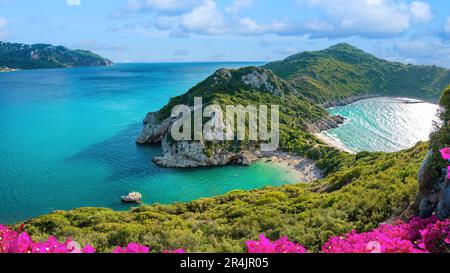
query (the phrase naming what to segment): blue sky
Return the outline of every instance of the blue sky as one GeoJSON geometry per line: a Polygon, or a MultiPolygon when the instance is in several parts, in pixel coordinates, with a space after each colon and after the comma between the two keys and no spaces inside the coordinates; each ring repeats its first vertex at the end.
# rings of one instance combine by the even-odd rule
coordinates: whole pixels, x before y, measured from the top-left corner
{"type": "Polygon", "coordinates": [[[394,0],[184,0],[43,0],[36,1],[21,0],[0,0],[0,40],[11,42],[36,43],[48,43],[94,51],[117,62],[215,61],[266,61],[280,59],[301,51],[322,49],[339,42],[348,42],[378,56],[392,60],[420,64],[433,64],[450,67],[450,1],[444,0],[420,1],[394,0]]]}

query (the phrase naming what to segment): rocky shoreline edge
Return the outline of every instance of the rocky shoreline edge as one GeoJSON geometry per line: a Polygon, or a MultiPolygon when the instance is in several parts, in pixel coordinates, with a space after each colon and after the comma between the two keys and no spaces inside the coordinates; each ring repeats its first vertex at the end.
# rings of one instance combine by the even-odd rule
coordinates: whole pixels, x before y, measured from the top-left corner
{"type": "Polygon", "coordinates": [[[368,95],[351,96],[343,99],[330,101],[319,105],[324,108],[330,108],[334,107],[343,106],[362,100],[374,98],[377,98],[385,96],[386,95],[378,94],[366,94],[368,95]]]}
{"type": "Polygon", "coordinates": [[[15,69],[2,67],[0,69],[0,73],[6,72],[10,72],[19,71],[19,69],[15,69]]]}

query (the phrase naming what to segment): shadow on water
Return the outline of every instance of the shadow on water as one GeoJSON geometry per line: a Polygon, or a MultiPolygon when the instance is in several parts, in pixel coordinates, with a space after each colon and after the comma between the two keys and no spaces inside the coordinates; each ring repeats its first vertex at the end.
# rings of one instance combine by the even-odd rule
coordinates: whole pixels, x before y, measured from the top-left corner
{"type": "Polygon", "coordinates": [[[138,135],[142,132],[142,123],[136,123],[112,137],[106,140],[90,146],[84,150],[73,156],[66,159],[67,162],[79,161],[86,162],[98,162],[107,165],[112,172],[105,180],[114,182],[119,181],[129,181],[134,179],[155,177],[170,174],[187,175],[213,169],[231,169],[236,167],[243,168],[248,168],[241,166],[224,166],[187,169],[161,168],[150,160],[156,156],[161,155],[161,148],[160,144],[148,145],[137,145],[135,141],[138,135]]]}
{"type": "Polygon", "coordinates": [[[74,156],[65,160],[68,161],[96,161],[106,165],[111,169],[112,173],[108,178],[107,176],[108,181],[114,181],[154,176],[162,172],[162,169],[155,165],[151,160],[155,156],[161,154],[161,149],[159,145],[154,145],[140,146],[135,143],[136,138],[142,130],[142,123],[137,123],[130,126],[109,139],[90,146],[74,156]]]}

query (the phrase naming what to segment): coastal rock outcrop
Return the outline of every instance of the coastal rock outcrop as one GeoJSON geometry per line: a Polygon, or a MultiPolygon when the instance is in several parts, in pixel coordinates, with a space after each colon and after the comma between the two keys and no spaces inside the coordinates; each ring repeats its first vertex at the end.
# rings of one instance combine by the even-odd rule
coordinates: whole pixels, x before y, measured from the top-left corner
{"type": "Polygon", "coordinates": [[[208,156],[205,151],[206,147],[203,141],[180,141],[171,143],[166,136],[162,142],[162,156],[156,157],[152,161],[160,167],[175,168],[191,168],[213,166],[221,166],[236,163],[234,164],[250,165],[260,158],[261,154],[257,151],[244,150],[237,152],[232,152],[233,149],[220,148],[216,149],[208,156]]]}
{"type": "Polygon", "coordinates": [[[154,143],[161,142],[166,134],[169,132],[171,124],[171,120],[172,119],[168,118],[162,121],[158,121],[158,112],[152,112],[148,113],[143,122],[144,127],[142,132],[138,138],[136,142],[141,145],[149,143],[154,143]]]}
{"type": "Polygon", "coordinates": [[[342,116],[341,115],[337,115],[335,116],[330,116],[328,117],[311,124],[305,124],[306,129],[311,133],[315,134],[332,129],[336,128],[340,125],[344,123],[346,119],[342,116]]]}
{"type": "Polygon", "coordinates": [[[161,143],[162,155],[157,157],[153,158],[153,162],[159,166],[170,168],[190,168],[212,166],[219,166],[233,163],[245,165],[250,165],[261,157],[261,153],[257,149],[250,146],[243,149],[231,149],[230,147],[214,148],[208,156],[206,151],[207,147],[203,141],[171,141],[170,130],[173,124],[179,118],[168,118],[161,121],[158,120],[158,112],[153,112],[148,114],[144,120],[144,127],[136,142],[141,145],[155,143],[161,143]]]}
{"type": "Polygon", "coordinates": [[[450,164],[441,153],[441,149],[450,147],[450,84],[444,91],[441,97],[440,102],[441,109],[439,111],[439,116],[442,121],[437,130],[432,133],[430,139],[430,151],[424,160],[418,172],[419,191],[415,205],[417,213],[422,217],[428,217],[434,214],[442,219],[450,217],[450,178],[449,173],[450,169],[447,168],[450,164]]]}
{"type": "Polygon", "coordinates": [[[122,196],[121,198],[122,202],[127,203],[136,203],[140,204],[142,201],[142,194],[138,192],[131,192],[126,196],[122,196]]]}
{"type": "Polygon", "coordinates": [[[432,157],[431,150],[421,165],[418,173],[419,191],[417,198],[416,204],[419,216],[423,218],[429,217],[434,214],[441,219],[444,219],[450,217],[450,180],[446,178],[447,171],[446,169],[442,170],[443,175],[436,180],[433,180],[432,175],[432,171],[429,167],[432,157]]]}

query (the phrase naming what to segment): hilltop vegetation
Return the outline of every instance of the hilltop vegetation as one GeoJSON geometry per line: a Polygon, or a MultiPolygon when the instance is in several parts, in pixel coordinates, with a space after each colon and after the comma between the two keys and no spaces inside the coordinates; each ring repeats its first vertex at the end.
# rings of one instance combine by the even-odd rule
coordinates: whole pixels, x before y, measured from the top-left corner
{"type": "Polygon", "coordinates": [[[84,66],[99,66],[112,65],[111,61],[104,58],[89,51],[83,50],[71,50],[61,46],[56,46],[45,44],[26,45],[26,44],[0,42],[0,68],[21,69],[57,68],[75,67],[84,66]]]}
{"type": "Polygon", "coordinates": [[[418,98],[437,102],[443,89],[450,81],[450,70],[436,66],[414,65],[388,61],[376,57],[346,43],[336,45],[321,51],[305,52],[288,57],[284,60],[270,63],[263,67],[271,70],[277,75],[291,83],[299,92],[317,103],[324,103],[338,101],[351,96],[370,95],[402,96],[418,98]]]}

